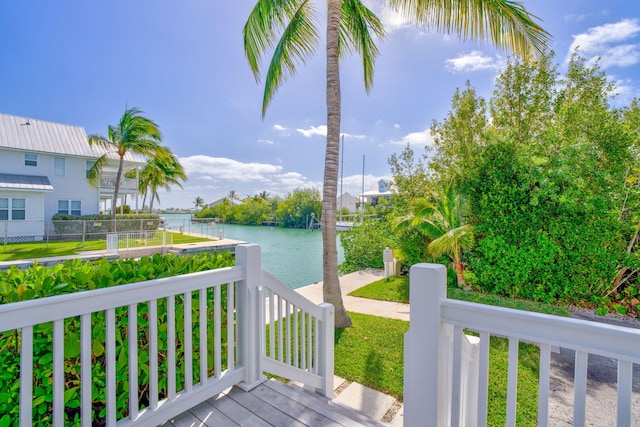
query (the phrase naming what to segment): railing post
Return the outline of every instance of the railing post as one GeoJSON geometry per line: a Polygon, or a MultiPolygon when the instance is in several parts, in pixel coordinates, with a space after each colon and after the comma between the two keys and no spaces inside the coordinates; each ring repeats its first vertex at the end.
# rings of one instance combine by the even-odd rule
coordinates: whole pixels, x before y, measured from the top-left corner
{"type": "Polygon", "coordinates": [[[245,279],[237,284],[238,352],[238,363],[245,368],[245,377],[243,383],[237,385],[248,392],[265,381],[260,364],[262,349],[262,330],[265,326],[264,321],[264,316],[260,319],[261,310],[259,304],[264,304],[259,298],[262,272],[260,246],[253,244],[239,245],[236,249],[236,265],[243,267],[245,279]]]}
{"type": "Polygon", "coordinates": [[[323,303],[318,306],[324,311],[324,321],[320,322],[319,327],[319,335],[318,339],[319,349],[318,374],[323,377],[323,384],[322,389],[317,390],[331,399],[333,395],[334,355],[334,305],[327,303],[323,303]]]}
{"type": "Polygon", "coordinates": [[[409,331],[405,334],[404,345],[404,426],[408,427],[421,426],[442,426],[447,418],[446,407],[442,407],[441,402],[446,406],[447,396],[439,396],[439,374],[441,362],[438,358],[441,327],[441,301],[446,298],[446,269],[442,264],[415,264],[410,271],[410,298],[411,314],[409,331]]]}

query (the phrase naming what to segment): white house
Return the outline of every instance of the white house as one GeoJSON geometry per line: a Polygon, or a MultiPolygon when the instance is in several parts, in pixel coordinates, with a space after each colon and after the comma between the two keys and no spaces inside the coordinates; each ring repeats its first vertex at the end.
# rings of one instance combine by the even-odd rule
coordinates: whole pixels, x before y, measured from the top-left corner
{"type": "Polygon", "coordinates": [[[366,204],[370,204],[374,207],[381,203],[385,203],[388,204],[392,195],[396,194],[396,190],[393,185],[391,181],[387,181],[381,178],[378,182],[377,189],[372,189],[363,193],[359,195],[359,199],[366,204]]]}
{"type": "MultiPolygon", "coordinates": [[[[91,186],[87,178],[88,171],[105,150],[95,146],[90,147],[84,127],[55,123],[0,113],[0,223],[4,222],[2,233],[6,233],[10,223],[12,236],[29,236],[35,240],[44,237],[45,225],[55,213],[75,215],[96,214],[100,212],[101,200],[112,200],[116,168],[106,168],[101,175],[99,188],[91,186]]],[[[136,179],[123,181],[120,188],[120,194],[138,194],[136,179]]],[[[145,164],[133,156],[127,156],[125,164],[127,171],[145,164]]],[[[114,166],[118,157],[114,153],[114,166]]]]}

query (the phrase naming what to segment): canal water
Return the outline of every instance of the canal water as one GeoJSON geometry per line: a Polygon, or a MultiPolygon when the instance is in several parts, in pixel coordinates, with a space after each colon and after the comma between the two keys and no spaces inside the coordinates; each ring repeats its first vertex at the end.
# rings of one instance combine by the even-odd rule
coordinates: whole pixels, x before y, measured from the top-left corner
{"type": "MultiPolygon", "coordinates": [[[[297,288],[322,281],[322,238],[320,230],[306,230],[264,226],[248,226],[224,224],[222,229],[225,238],[259,244],[261,248],[262,260],[262,267],[283,282],[293,288],[297,288]]],[[[178,229],[183,225],[188,232],[190,219],[190,214],[162,214],[172,229],[178,229]]],[[[338,264],[344,261],[343,251],[338,238],[338,264]]],[[[209,231],[217,235],[220,230],[209,231]]]]}

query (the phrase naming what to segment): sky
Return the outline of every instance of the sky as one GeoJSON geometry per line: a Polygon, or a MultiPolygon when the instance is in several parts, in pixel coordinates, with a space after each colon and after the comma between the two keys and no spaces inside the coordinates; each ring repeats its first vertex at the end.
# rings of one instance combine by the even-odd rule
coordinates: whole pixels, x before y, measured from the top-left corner
{"type": "MultiPolygon", "coordinates": [[[[68,0],[48,1],[24,0],[1,2],[0,11],[0,109],[2,113],[84,127],[86,133],[106,135],[108,125],[117,123],[127,107],[138,107],[161,127],[163,143],[177,155],[189,178],[182,187],[160,192],[160,208],[192,208],[197,196],[210,203],[234,191],[240,197],[251,196],[263,191],[283,197],[297,188],[322,188],[326,125],[324,39],[315,54],[278,91],[263,120],[261,113],[263,86],[255,80],[243,52],[242,28],[255,2],[251,0],[222,1],[218,0],[116,0],[102,1],[68,0]]],[[[363,0],[382,20],[388,35],[377,43],[381,52],[376,62],[374,85],[370,93],[365,92],[361,66],[355,55],[341,64],[343,153],[342,190],[359,195],[364,177],[366,191],[382,179],[390,179],[389,155],[401,152],[408,142],[420,154],[431,141],[429,129],[433,120],[442,121],[450,109],[452,95],[468,81],[478,94],[488,100],[494,89],[494,81],[510,54],[493,48],[488,41],[461,41],[454,37],[412,26],[382,6],[381,0],[363,0]]],[[[524,0],[524,5],[552,36],[550,45],[562,73],[569,55],[578,46],[581,55],[592,62],[599,58],[601,67],[616,85],[616,104],[625,105],[640,94],[640,4],[633,0],[524,0]]],[[[322,30],[325,1],[316,1],[322,30]]]]}

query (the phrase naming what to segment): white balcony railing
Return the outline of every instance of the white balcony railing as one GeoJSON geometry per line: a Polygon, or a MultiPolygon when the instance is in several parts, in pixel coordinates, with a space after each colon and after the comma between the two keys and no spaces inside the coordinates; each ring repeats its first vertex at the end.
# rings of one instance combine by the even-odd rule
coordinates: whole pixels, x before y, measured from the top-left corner
{"type": "Polygon", "coordinates": [[[446,299],[446,267],[433,264],[416,264],[410,271],[410,292],[411,314],[410,328],[405,336],[404,409],[404,426],[487,426],[489,348],[490,335],[506,337],[509,343],[506,414],[506,426],[515,426],[517,406],[518,345],[521,340],[540,346],[538,398],[538,426],[547,426],[549,411],[549,382],[551,347],[558,347],[575,350],[573,426],[585,426],[587,384],[587,361],[590,354],[617,359],[617,426],[632,426],[632,384],[633,364],[640,364],[640,330],[586,321],[446,299]],[[464,330],[479,332],[479,341],[475,344],[468,342],[464,330]]]}
{"type": "Polygon", "coordinates": [[[34,417],[34,385],[42,380],[41,370],[52,365],[51,395],[37,397],[53,403],[49,421],[55,426],[63,426],[69,414],[70,384],[75,376],[79,378],[78,394],[79,410],[75,405],[72,409],[82,426],[91,426],[94,421],[118,426],[139,425],[157,425],[195,406],[232,385],[250,389],[264,381],[263,372],[269,372],[272,365],[266,364],[265,330],[296,322],[297,314],[307,322],[298,339],[291,338],[288,331],[285,346],[292,354],[305,354],[309,363],[277,363],[277,375],[305,382],[330,396],[333,373],[333,310],[331,304],[318,308],[303,299],[294,291],[269,276],[266,280],[270,298],[295,304],[296,309],[278,318],[280,326],[267,325],[261,308],[265,305],[259,245],[241,245],[236,248],[236,266],[209,271],[29,301],[0,305],[0,334],[13,336],[20,353],[20,406],[19,426],[32,426],[34,417]],[[104,391],[104,402],[94,393],[104,391]],[[73,369],[67,369],[70,358],[74,364],[73,369]],[[69,346],[80,348],[71,352],[69,346]]]}
{"type": "MultiPolygon", "coordinates": [[[[122,178],[119,189],[121,191],[138,191],[138,184],[136,179],[122,178]]],[[[116,176],[102,176],[100,179],[100,190],[115,190],[116,176]]]]}

